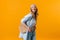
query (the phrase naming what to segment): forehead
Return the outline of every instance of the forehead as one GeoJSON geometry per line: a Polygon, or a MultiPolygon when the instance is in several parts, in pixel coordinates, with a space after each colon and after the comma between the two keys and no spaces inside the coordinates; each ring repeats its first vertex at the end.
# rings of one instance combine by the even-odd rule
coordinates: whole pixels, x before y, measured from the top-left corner
{"type": "Polygon", "coordinates": [[[29,7],[31,8],[36,8],[36,4],[35,6],[34,4],[29,7]]]}

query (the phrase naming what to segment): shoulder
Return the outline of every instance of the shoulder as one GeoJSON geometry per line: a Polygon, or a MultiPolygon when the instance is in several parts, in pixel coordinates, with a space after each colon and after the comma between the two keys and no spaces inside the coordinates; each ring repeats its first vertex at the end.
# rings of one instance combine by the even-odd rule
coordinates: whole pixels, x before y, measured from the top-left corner
{"type": "Polygon", "coordinates": [[[33,16],[32,15],[30,12],[29,14],[25,15],[24,18],[21,19],[21,22],[25,22],[26,21],[33,16]]]}
{"type": "Polygon", "coordinates": [[[24,16],[26,17],[32,17],[32,14],[30,13],[26,15],[24,16]]]}

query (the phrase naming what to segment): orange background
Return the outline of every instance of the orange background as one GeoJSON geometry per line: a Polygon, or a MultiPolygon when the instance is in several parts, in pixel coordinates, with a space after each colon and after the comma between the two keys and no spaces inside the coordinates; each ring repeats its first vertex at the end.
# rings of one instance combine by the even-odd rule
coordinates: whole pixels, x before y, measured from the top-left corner
{"type": "Polygon", "coordinates": [[[60,1],[58,0],[0,0],[0,5],[1,3],[0,9],[1,7],[0,12],[0,40],[20,40],[22,39],[18,38],[19,34],[19,31],[18,26],[19,28],[21,18],[23,18],[28,12],[29,14],[30,9],[29,9],[31,4],[36,4],[36,5],[38,8],[38,14],[39,12],[37,23],[36,36],[36,40],[59,40],[60,38],[60,1]]]}

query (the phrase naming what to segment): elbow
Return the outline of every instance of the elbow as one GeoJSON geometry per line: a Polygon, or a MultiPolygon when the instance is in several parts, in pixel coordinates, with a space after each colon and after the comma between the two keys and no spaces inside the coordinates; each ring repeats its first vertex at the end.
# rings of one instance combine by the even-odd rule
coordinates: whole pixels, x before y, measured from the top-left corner
{"type": "Polygon", "coordinates": [[[26,23],[22,21],[21,20],[21,24],[24,25],[26,23]]]}

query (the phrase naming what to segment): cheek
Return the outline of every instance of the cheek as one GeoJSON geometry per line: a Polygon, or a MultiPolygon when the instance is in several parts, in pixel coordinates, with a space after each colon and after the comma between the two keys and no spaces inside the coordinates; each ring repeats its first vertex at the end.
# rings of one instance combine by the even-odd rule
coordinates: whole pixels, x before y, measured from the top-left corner
{"type": "Polygon", "coordinates": [[[34,12],[37,10],[32,10],[34,12]]]}

